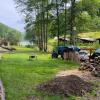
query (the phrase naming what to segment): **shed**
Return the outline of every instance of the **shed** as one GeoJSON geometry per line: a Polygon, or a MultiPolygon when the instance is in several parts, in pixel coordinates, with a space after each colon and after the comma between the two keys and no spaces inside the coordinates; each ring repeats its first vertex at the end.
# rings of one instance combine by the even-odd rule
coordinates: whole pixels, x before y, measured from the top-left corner
{"type": "MultiPolygon", "coordinates": [[[[62,42],[66,41],[67,42],[71,40],[69,38],[59,37],[59,41],[63,41],[62,42]]],[[[54,40],[58,40],[58,37],[55,37],[54,40]]]]}
{"type": "Polygon", "coordinates": [[[84,43],[92,43],[96,41],[96,39],[94,38],[78,38],[84,43]]]}
{"type": "Polygon", "coordinates": [[[62,41],[66,41],[66,42],[71,40],[67,39],[69,38],[59,37],[59,40],[62,41]]]}

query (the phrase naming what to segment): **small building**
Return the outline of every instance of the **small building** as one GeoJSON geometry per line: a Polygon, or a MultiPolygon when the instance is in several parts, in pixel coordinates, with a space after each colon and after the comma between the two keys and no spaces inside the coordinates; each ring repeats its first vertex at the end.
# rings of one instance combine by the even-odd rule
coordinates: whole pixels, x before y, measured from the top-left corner
{"type": "Polygon", "coordinates": [[[97,40],[95,38],[77,38],[84,43],[93,43],[97,40]]]}
{"type": "Polygon", "coordinates": [[[20,43],[19,41],[19,46],[21,46],[25,47],[26,46],[31,45],[33,44],[28,41],[21,41],[20,43]]]}
{"type": "MultiPolygon", "coordinates": [[[[66,41],[67,42],[71,40],[69,38],[59,37],[59,41],[63,42],[66,41]]],[[[58,40],[58,37],[55,37],[54,40],[58,40]]]]}
{"type": "Polygon", "coordinates": [[[59,37],[59,41],[63,41],[61,42],[67,41],[65,42],[71,41],[67,38],[61,37],[59,37]]]}

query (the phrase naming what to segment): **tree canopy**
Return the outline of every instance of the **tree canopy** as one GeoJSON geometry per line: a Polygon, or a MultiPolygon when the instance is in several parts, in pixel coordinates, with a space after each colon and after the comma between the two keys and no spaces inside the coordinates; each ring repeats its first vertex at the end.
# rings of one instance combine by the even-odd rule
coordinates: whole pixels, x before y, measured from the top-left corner
{"type": "MultiPolygon", "coordinates": [[[[71,34],[70,35],[71,44],[74,44],[75,38],[75,33],[90,31],[100,30],[99,25],[100,27],[100,1],[98,0],[14,0],[16,3],[21,12],[25,14],[25,19],[26,25],[25,30],[26,28],[26,34],[27,39],[36,39],[37,42],[40,49],[41,50],[47,50],[47,43],[48,37],[52,37],[57,36],[59,40],[59,36],[60,36],[64,35],[65,38],[67,34],[71,34]]],[[[58,44],[59,46],[59,42],[58,40],[58,44]]]]}

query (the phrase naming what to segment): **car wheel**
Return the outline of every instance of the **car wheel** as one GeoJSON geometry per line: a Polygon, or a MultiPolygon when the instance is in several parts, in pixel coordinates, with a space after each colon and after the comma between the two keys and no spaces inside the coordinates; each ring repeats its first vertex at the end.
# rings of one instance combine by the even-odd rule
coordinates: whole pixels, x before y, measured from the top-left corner
{"type": "Polygon", "coordinates": [[[52,58],[58,58],[58,54],[54,52],[52,54],[52,58]]]}

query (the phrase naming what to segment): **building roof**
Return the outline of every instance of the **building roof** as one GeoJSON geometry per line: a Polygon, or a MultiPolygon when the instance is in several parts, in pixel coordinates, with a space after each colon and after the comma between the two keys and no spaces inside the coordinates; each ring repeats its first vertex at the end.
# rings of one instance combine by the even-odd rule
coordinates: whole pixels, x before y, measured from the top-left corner
{"type": "MultiPolygon", "coordinates": [[[[70,41],[70,39],[68,38],[60,37],[59,36],[59,40],[64,41],[70,41]]],[[[56,40],[58,39],[58,37],[53,38],[56,40]]]]}
{"type": "Polygon", "coordinates": [[[79,38],[80,40],[88,42],[95,42],[97,40],[94,38],[79,38]]]}
{"type": "Polygon", "coordinates": [[[96,38],[96,40],[100,40],[100,36],[99,38],[96,38]]]}

